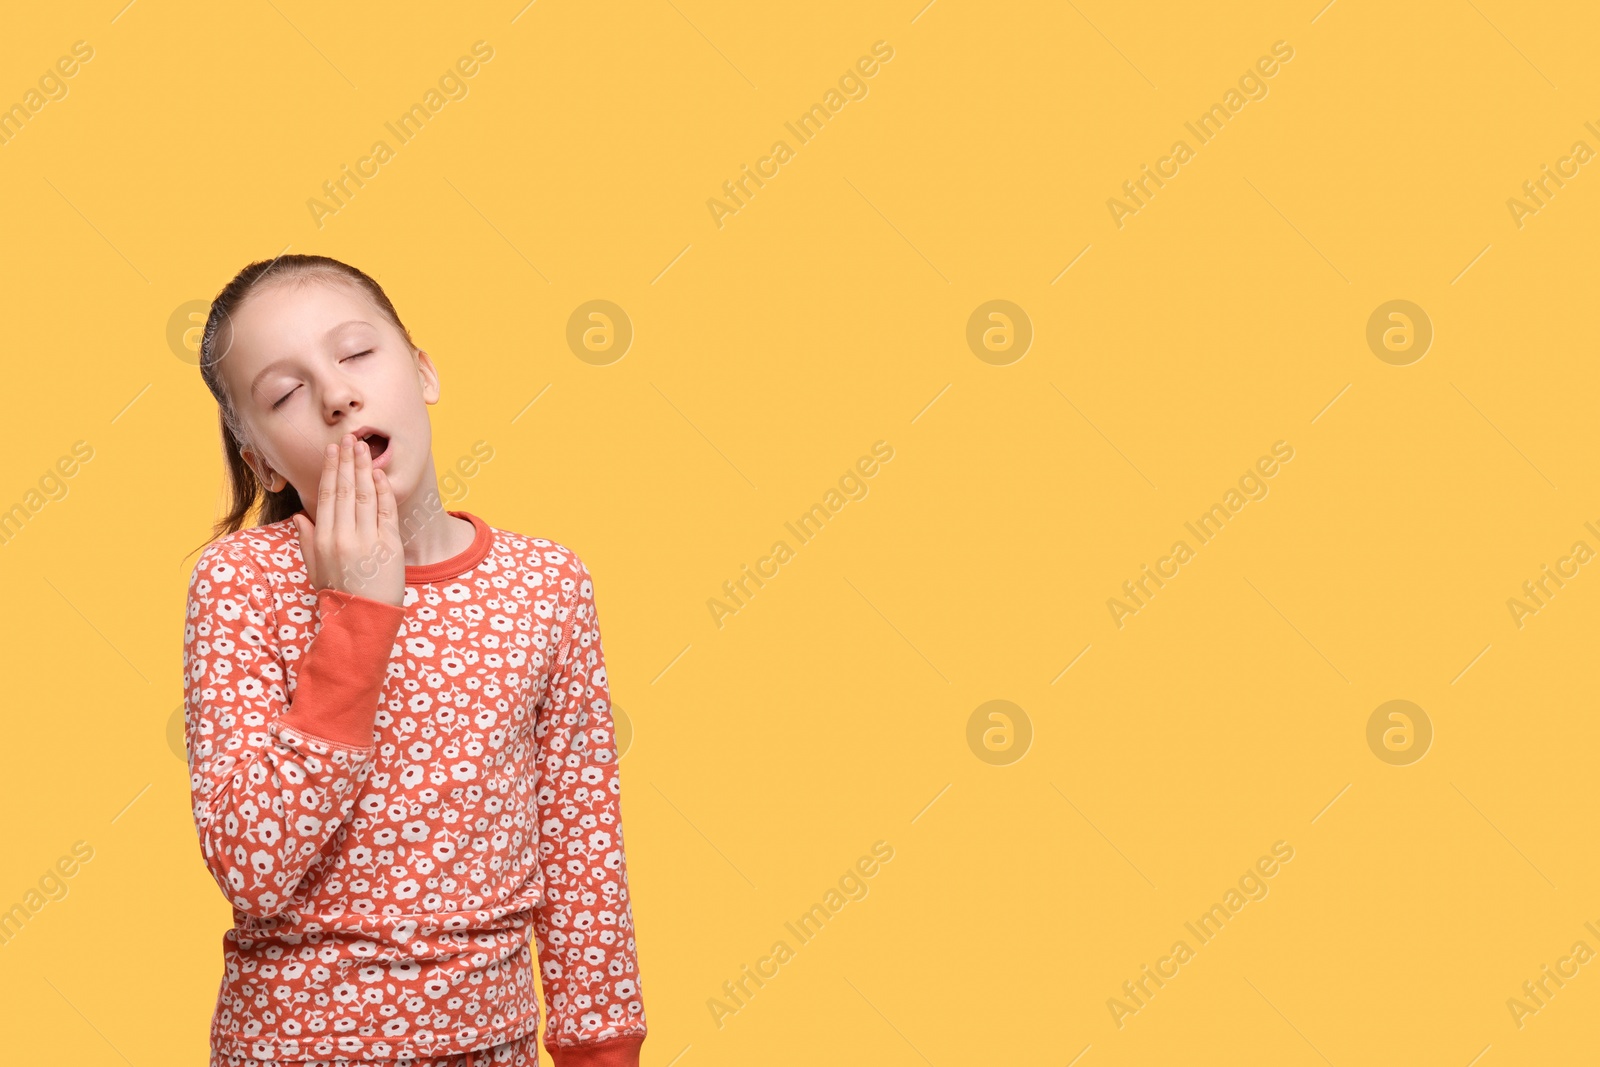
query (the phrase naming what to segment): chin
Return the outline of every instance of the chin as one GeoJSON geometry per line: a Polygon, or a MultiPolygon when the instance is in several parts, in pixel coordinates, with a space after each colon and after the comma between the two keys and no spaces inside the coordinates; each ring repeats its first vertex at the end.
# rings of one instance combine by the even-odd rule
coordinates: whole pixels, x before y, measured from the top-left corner
{"type": "Polygon", "coordinates": [[[415,490],[415,484],[413,479],[407,477],[390,479],[390,484],[396,503],[397,507],[402,507],[415,490]]]}

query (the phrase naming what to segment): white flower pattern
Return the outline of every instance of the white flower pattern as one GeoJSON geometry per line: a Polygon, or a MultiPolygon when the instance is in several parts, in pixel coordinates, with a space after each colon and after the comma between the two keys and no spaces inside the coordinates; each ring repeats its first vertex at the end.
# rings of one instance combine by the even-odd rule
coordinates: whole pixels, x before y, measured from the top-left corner
{"type": "MultiPolygon", "coordinates": [[[[559,543],[498,530],[467,512],[450,512],[475,524],[474,546],[443,564],[408,568],[403,607],[310,587],[294,526],[287,520],[231,533],[206,546],[190,578],[184,642],[185,710],[194,816],[206,866],[235,909],[211,1033],[214,1063],[289,1060],[465,1063],[463,1053],[528,1041],[521,1063],[538,1032],[532,933],[550,1022],[544,1039],[559,1067],[566,1052],[585,1064],[635,1064],[646,1031],[620,822],[620,782],[606,673],[591,574],[576,554],[559,543]],[[299,683],[314,678],[315,639],[327,634],[322,660],[366,642],[380,665],[389,621],[395,628],[387,663],[373,671],[371,740],[349,709],[293,708],[299,683]]],[[[362,664],[333,660],[338,685],[361,686],[362,664]]]]}

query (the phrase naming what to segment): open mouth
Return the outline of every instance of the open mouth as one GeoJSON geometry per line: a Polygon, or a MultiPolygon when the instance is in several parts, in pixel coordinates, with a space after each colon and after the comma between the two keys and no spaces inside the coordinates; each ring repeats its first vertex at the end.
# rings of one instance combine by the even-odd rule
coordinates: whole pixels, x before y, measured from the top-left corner
{"type": "Polygon", "coordinates": [[[389,444],[389,438],[381,434],[374,433],[366,435],[362,438],[369,446],[371,456],[374,460],[385,452],[389,444]]]}

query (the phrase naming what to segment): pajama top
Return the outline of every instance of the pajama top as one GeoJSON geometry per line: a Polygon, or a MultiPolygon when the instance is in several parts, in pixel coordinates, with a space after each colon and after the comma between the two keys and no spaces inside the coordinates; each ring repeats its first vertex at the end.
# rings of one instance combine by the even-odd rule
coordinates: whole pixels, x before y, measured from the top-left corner
{"type": "Polygon", "coordinates": [[[635,1067],[646,1031],[620,822],[620,781],[607,679],[591,574],[565,545],[494,528],[469,512],[449,512],[474,524],[475,538],[466,551],[439,563],[405,567],[404,606],[311,584],[291,519],[226,534],[205,547],[189,581],[184,641],[185,719],[194,818],[205,864],[233,907],[234,927],[223,936],[223,972],[210,1034],[213,1049],[258,1059],[375,1059],[439,1056],[492,1046],[538,1030],[539,1012],[528,935],[536,944],[548,1021],[545,1043],[558,1067],[635,1067]]]}

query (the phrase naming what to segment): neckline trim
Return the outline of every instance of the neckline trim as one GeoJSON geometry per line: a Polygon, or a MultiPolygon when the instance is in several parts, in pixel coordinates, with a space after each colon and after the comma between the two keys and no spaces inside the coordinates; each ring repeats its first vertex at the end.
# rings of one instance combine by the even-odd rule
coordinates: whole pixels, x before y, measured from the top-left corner
{"type": "Polygon", "coordinates": [[[475,529],[475,537],[467,548],[457,555],[436,563],[405,566],[405,580],[408,585],[429,583],[457,576],[466,571],[473,569],[487,557],[493,539],[490,527],[478,516],[469,512],[446,509],[448,514],[470,521],[475,529]]]}
{"type": "MultiPolygon", "coordinates": [[[[475,531],[474,538],[467,548],[453,557],[433,563],[420,565],[406,565],[405,570],[405,585],[427,584],[454,577],[477,567],[487,556],[493,541],[493,532],[484,520],[472,513],[462,510],[445,509],[447,514],[470,521],[475,531]]],[[[302,507],[298,513],[307,514],[302,507]]]]}

